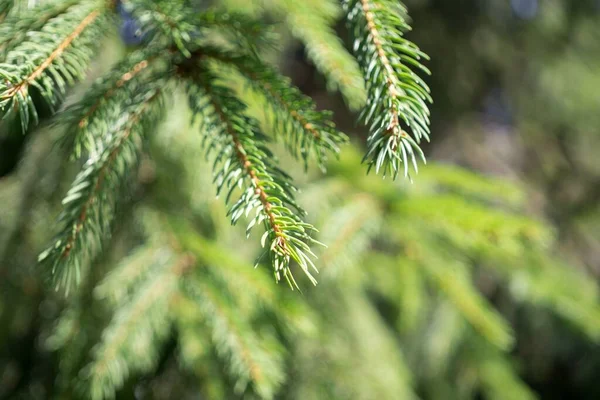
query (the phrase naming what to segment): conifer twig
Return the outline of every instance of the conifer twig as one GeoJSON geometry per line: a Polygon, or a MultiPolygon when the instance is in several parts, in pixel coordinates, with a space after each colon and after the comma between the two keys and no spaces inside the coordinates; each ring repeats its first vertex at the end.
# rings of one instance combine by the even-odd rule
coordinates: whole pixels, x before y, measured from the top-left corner
{"type": "MultiPolygon", "coordinates": [[[[23,133],[38,123],[40,110],[46,108],[52,112],[69,85],[82,78],[97,43],[94,39],[101,34],[100,28],[103,17],[102,7],[94,1],[75,4],[68,2],[62,7],[59,2],[47,12],[55,15],[46,22],[31,22],[39,25],[40,29],[10,49],[3,58],[5,62],[0,64],[0,109],[3,117],[16,117],[19,121],[23,133]]],[[[34,18],[36,14],[34,9],[28,18],[34,18]]],[[[18,34],[19,29],[13,33],[18,34]]]]}
{"type": "Polygon", "coordinates": [[[210,150],[218,149],[215,165],[222,163],[223,169],[215,172],[215,178],[219,193],[225,186],[229,190],[226,200],[230,197],[234,189],[239,186],[245,188],[241,198],[230,208],[231,222],[236,223],[243,214],[248,215],[253,209],[257,213],[248,226],[247,231],[261,221],[265,224],[266,231],[261,241],[264,248],[268,237],[270,244],[268,252],[276,279],[280,280],[282,274],[292,287],[298,287],[289,267],[290,260],[296,261],[312,282],[317,283],[309,270],[309,266],[315,268],[308,255],[315,256],[306,243],[317,243],[309,235],[315,228],[300,219],[297,214],[303,212],[297,205],[291,194],[295,189],[288,176],[275,166],[272,153],[264,146],[266,137],[260,132],[256,121],[245,115],[245,105],[235,98],[230,90],[215,83],[216,78],[202,66],[197,66],[200,70],[195,71],[188,89],[191,106],[195,113],[204,115],[205,124],[217,134],[206,147],[210,150]]]}
{"type": "Polygon", "coordinates": [[[408,162],[412,162],[414,169],[418,171],[416,157],[419,156],[425,163],[425,158],[419,144],[422,139],[429,140],[429,108],[427,103],[431,101],[428,85],[412,71],[410,67],[429,73],[419,60],[429,58],[412,43],[404,38],[404,31],[410,30],[405,7],[397,1],[389,0],[345,0],[344,4],[348,18],[348,24],[355,39],[353,49],[362,68],[367,87],[368,101],[361,117],[369,129],[370,134],[366,144],[368,148],[364,159],[377,173],[382,171],[385,177],[389,172],[395,179],[403,168],[405,177],[409,176],[408,162]],[[412,136],[403,128],[402,124],[412,132],[412,136]]]}
{"type": "Polygon", "coordinates": [[[83,169],[77,176],[63,203],[65,208],[60,218],[63,228],[56,238],[53,245],[40,255],[40,260],[50,264],[53,273],[57,275],[57,289],[64,286],[68,291],[72,283],[80,281],[80,268],[93,257],[101,246],[105,235],[109,233],[110,224],[114,215],[118,193],[127,174],[136,160],[140,145],[141,136],[154,126],[161,113],[160,105],[162,97],[161,87],[148,87],[148,91],[137,95],[125,109],[125,117],[115,123],[104,139],[99,152],[91,155],[83,169]]]}
{"type": "Polygon", "coordinates": [[[209,48],[200,50],[204,56],[231,65],[245,77],[252,88],[265,96],[268,105],[273,109],[274,119],[274,127],[277,133],[282,136],[289,152],[297,158],[299,152],[307,169],[312,157],[316,162],[323,172],[327,161],[327,153],[332,153],[336,155],[340,152],[340,146],[347,142],[347,136],[335,128],[335,123],[331,120],[332,112],[317,110],[314,101],[305,95],[285,77],[279,74],[275,69],[252,56],[235,56],[209,48]]]}
{"type": "Polygon", "coordinates": [[[94,10],[84,18],[81,22],[54,50],[39,66],[37,66],[33,72],[27,76],[20,82],[15,85],[12,85],[0,98],[3,101],[7,100],[19,93],[26,93],[30,84],[41,76],[48,67],[59,57],[60,57],[67,47],[98,17],[100,13],[98,10],[94,10]]]}

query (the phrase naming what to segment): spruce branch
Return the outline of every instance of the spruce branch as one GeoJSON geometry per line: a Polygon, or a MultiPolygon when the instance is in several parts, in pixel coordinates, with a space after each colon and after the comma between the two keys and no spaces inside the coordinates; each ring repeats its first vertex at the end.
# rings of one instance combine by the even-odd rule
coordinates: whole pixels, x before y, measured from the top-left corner
{"type": "Polygon", "coordinates": [[[320,169],[324,171],[327,160],[327,153],[339,154],[341,144],[347,143],[347,137],[335,128],[335,124],[331,120],[332,112],[317,110],[314,101],[292,85],[290,79],[281,75],[274,69],[252,56],[235,56],[212,51],[207,56],[221,62],[225,62],[232,65],[245,77],[252,88],[263,95],[267,100],[267,106],[273,110],[274,114],[273,124],[278,136],[282,136],[287,149],[296,158],[302,157],[305,168],[308,168],[309,162],[314,158],[320,169]]]}
{"type": "Polygon", "coordinates": [[[0,0],[0,22],[3,22],[8,14],[10,12],[14,5],[14,0],[0,0]]]}
{"type": "Polygon", "coordinates": [[[67,85],[71,85],[82,76],[93,54],[93,49],[100,31],[98,22],[101,18],[101,7],[95,2],[84,2],[68,9],[62,14],[46,23],[36,35],[14,47],[6,56],[5,63],[0,64],[0,110],[5,118],[14,114],[20,119],[22,131],[26,132],[31,122],[37,125],[39,105],[35,104],[31,92],[32,87],[38,91],[44,102],[51,109],[55,106],[60,95],[65,93],[67,85]]]}
{"type": "Polygon", "coordinates": [[[186,58],[191,56],[189,48],[198,31],[196,26],[187,16],[194,15],[195,11],[187,6],[184,2],[165,0],[150,1],[144,0],[131,0],[122,5],[128,8],[139,25],[142,35],[147,36],[149,42],[157,42],[164,47],[169,47],[173,46],[179,50],[186,58]]]}
{"type": "Polygon", "coordinates": [[[242,14],[235,12],[224,12],[220,10],[209,9],[196,17],[191,21],[199,28],[199,32],[208,31],[215,31],[224,35],[235,49],[257,55],[260,48],[272,48],[276,46],[275,42],[276,36],[270,27],[265,27],[264,21],[259,21],[242,14]]]}
{"type": "Polygon", "coordinates": [[[159,224],[156,229],[163,229],[169,226],[169,233],[174,237],[173,242],[178,243],[181,247],[195,256],[199,263],[206,266],[214,277],[222,282],[223,286],[227,287],[228,291],[235,294],[240,300],[239,309],[248,314],[259,308],[268,307],[274,307],[277,300],[276,292],[268,275],[258,274],[252,269],[249,263],[231,253],[226,246],[204,237],[185,219],[163,214],[159,224]],[[222,268],[222,265],[227,265],[227,268],[222,268]]]}
{"type": "Polygon", "coordinates": [[[479,338],[474,338],[470,343],[466,358],[473,363],[477,372],[477,377],[480,382],[481,390],[487,398],[500,399],[507,399],[538,400],[538,394],[523,381],[518,372],[514,367],[514,360],[511,359],[511,355],[502,352],[492,346],[479,338]]]}
{"type": "Polygon", "coordinates": [[[159,261],[159,268],[154,268],[152,274],[147,274],[142,282],[138,284],[135,293],[123,303],[121,303],[110,323],[103,333],[101,342],[93,349],[93,360],[82,372],[89,381],[90,398],[99,400],[114,397],[116,390],[121,388],[132,372],[144,372],[152,370],[157,362],[160,345],[170,331],[170,319],[169,306],[173,296],[178,290],[180,275],[195,264],[195,259],[188,254],[171,254],[171,256],[159,261]]]}
{"type": "Polygon", "coordinates": [[[395,179],[403,168],[405,177],[409,176],[409,162],[412,162],[414,168],[417,172],[417,155],[425,162],[425,157],[419,145],[422,139],[429,140],[429,108],[427,103],[432,101],[426,83],[410,68],[414,68],[429,73],[420,60],[429,58],[412,43],[404,37],[404,32],[410,29],[406,10],[400,2],[389,0],[345,0],[344,4],[347,14],[349,27],[355,39],[353,49],[362,68],[367,86],[368,101],[361,117],[365,124],[369,126],[370,135],[367,141],[367,152],[364,159],[369,165],[369,169],[375,168],[376,173],[391,174],[395,179]],[[403,128],[402,123],[411,131],[412,136],[403,128]]]}
{"type": "Polygon", "coordinates": [[[352,197],[344,204],[339,205],[331,212],[323,223],[324,228],[320,238],[330,245],[321,257],[322,263],[328,266],[327,272],[332,276],[338,275],[353,266],[358,266],[357,261],[362,259],[370,247],[372,239],[378,234],[381,223],[381,205],[370,196],[365,194],[360,194],[352,197]]]}
{"type": "Polygon", "coordinates": [[[86,93],[82,100],[64,111],[61,116],[68,128],[68,132],[64,137],[64,141],[73,152],[73,157],[78,159],[86,152],[94,155],[102,145],[102,138],[116,121],[121,117],[121,106],[126,100],[131,98],[146,85],[153,85],[155,81],[166,73],[157,69],[159,49],[153,48],[148,49],[135,51],[117,65],[107,74],[98,79],[95,83],[86,93]]]}
{"type": "MultiPolygon", "coordinates": [[[[441,242],[438,243],[439,254],[434,254],[424,248],[422,244],[408,237],[415,233],[409,229],[407,233],[403,231],[401,235],[406,237],[404,243],[406,250],[405,258],[418,264],[424,275],[446,298],[459,312],[464,319],[484,338],[499,349],[504,350],[510,349],[514,343],[513,331],[507,321],[490,305],[488,301],[477,289],[470,280],[468,266],[457,259],[454,254],[449,253],[441,242]]],[[[425,238],[427,233],[421,232],[421,237],[425,238]]],[[[435,242],[434,238],[430,237],[427,239],[435,242]]]]}
{"type": "MultiPolygon", "coordinates": [[[[78,3],[78,0],[72,0],[68,1],[53,1],[28,10],[27,12],[16,15],[12,14],[0,25],[0,59],[4,59],[6,53],[27,38],[28,33],[38,31],[44,27],[51,19],[57,17],[67,11],[69,8],[78,3]]],[[[0,10],[2,9],[2,5],[0,5],[0,10]]],[[[12,1],[7,2],[12,4],[12,1]]]]}
{"type": "Polygon", "coordinates": [[[216,152],[215,163],[215,180],[218,192],[227,189],[226,202],[237,187],[244,188],[240,199],[231,207],[229,214],[234,225],[245,213],[246,217],[255,210],[255,217],[251,219],[247,229],[248,234],[254,225],[263,223],[266,231],[261,240],[263,248],[269,243],[268,253],[277,281],[284,277],[292,287],[298,287],[290,269],[290,260],[296,261],[312,282],[317,284],[308,267],[316,268],[309,256],[314,256],[308,244],[317,242],[309,235],[316,230],[313,226],[302,221],[298,215],[304,213],[296,203],[292,194],[296,189],[291,182],[291,178],[276,166],[273,155],[266,146],[267,138],[260,131],[257,122],[245,114],[246,106],[234,96],[231,90],[217,83],[214,74],[200,66],[187,86],[190,105],[195,115],[202,115],[206,134],[207,152],[216,152]]]}
{"type": "Polygon", "coordinates": [[[58,219],[63,227],[54,240],[54,244],[40,255],[40,261],[49,264],[56,281],[56,289],[63,287],[68,291],[71,286],[80,281],[81,267],[96,255],[103,241],[110,231],[110,227],[117,205],[118,195],[125,179],[134,167],[141,145],[142,138],[150,131],[155,128],[161,117],[163,108],[163,98],[160,86],[157,82],[154,87],[149,87],[121,107],[122,118],[115,123],[103,139],[103,144],[95,154],[90,155],[81,172],[76,176],[75,180],[63,201],[64,211],[58,219]]]}
{"type": "Polygon", "coordinates": [[[164,264],[172,257],[172,252],[162,246],[153,243],[139,247],[121,261],[103,280],[100,284],[95,287],[94,292],[95,297],[101,299],[108,300],[114,305],[118,305],[125,301],[129,295],[137,290],[139,284],[151,273],[155,270],[164,268],[164,264]]]}
{"type": "Polygon", "coordinates": [[[351,109],[358,109],[365,104],[365,90],[359,67],[356,61],[343,45],[340,39],[333,30],[332,25],[339,12],[339,5],[329,0],[307,1],[285,0],[277,0],[272,3],[284,15],[292,33],[296,37],[306,46],[307,55],[314,63],[318,70],[326,76],[329,89],[338,90],[342,93],[346,102],[351,109]]]}
{"type": "Polygon", "coordinates": [[[199,309],[211,331],[211,339],[218,355],[227,365],[228,372],[235,380],[235,392],[242,393],[250,382],[262,399],[270,399],[274,397],[277,389],[284,380],[281,355],[279,351],[267,347],[268,343],[267,337],[258,337],[247,318],[240,314],[224,292],[226,289],[211,280],[192,276],[188,282],[183,282],[183,292],[199,309]]]}

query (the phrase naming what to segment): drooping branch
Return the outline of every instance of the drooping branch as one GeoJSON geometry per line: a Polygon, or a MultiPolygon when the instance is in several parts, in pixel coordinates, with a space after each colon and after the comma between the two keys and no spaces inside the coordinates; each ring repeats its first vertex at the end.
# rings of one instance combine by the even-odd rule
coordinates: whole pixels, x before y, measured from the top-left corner
{"type": "Polygon", "coordinates": [[[422,52],[412,43],[404,38],[404,31],[409,30],[407,11],[401,3],[389,0],[346,0],[344,4],[347,14],[349,27],[354,37],[354,51],[362,68],[367,88],[368,98],[367,107],[363,110],[362,119],[369,127],[370,134],[367,143],[368,149],[364,160],[378,172],[389,173],[395,178],[403,167],[405,176],[409,176],[407,163],[411,162],[417,172],[416,155],[425,160],[419,144],[422,139],[429,140],[429,108],[427,103],[431,101],[428,85],[410,68],[413,67],[426,73],[430,72],[421,64],[420,59],[427,59],[427,55],[422,52]]]}
{"type": "Polygon", "coordinates": [[[229,199],[236,187],[243,188],[243,194],[230,210],[232,222],[236,223],[243,214],[247,215],[254,210],[257,215],[250,221],[247,232],[258,223],[263,223],[266,231],[261,241],[264,248],[268,237],[270,244],[268,252],[277,281],[285,277],[292,287],[297,286],[290,269],[290,260],[296,261],[311,280],[316,283],[309,270],[309,266],[315,268],[308,255],[313,255],[307,243],[315,242],[310,235],[314,228],[300,219],[298,215],[303,212],[297,205],[291,193],[295,190],[289,177],[275,165],[274,155],[266,148],[266,137],[259,131],[258,122],[245,115],[245,105],[227,88],[216,83],[216,77],[202,65],[198,65],[191,77],[188,89],[191,106],[195,114],[202,115],[205,128],[207,132],[207,150],[216,152],[215,179],[219,192],[225,188],[229,191],[225,199],[229,199]]]}
{"type": "Polygon", "coordinates": [[[125,179],[129,175],[138,157],[142,137],[154,128],[162,113],[162,89],[157,85],[137,95],[130,103],[123,107],[122,112],[126,117],[116,122],[110,131],[105,136],[98,152],[90,156],[63,201],[64,209],[60,218],[63,228],[54,241],[53,245],[40,255],[40,260],[49,264],[57,282],[57,288],[62,287],[69,289],[71,285],[79,280],[81,267],[90,261],[100,249],[105,238],[110,232],[111,223],[115,213],[119,195],[125,179]]]}

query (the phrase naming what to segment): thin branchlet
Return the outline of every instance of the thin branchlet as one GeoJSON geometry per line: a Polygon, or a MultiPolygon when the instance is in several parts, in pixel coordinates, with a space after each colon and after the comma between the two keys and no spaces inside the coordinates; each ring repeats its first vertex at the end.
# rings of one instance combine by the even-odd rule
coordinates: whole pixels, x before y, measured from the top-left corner
{"type": "Polygon", "coordinates": [[[227,201],[236,187],[245,188],[241,197],[231,208],[230,213],[233,223],[237,222],[243,214],[247,215],[254,210],[256,214],[247,228],[248,233],[255,224],[263,222],[266,231],[261,241],[264,248],[268,237],[270,244],[268,252],[277,280],[285,278],[292,287],[297,287],[289,265],[292,260],[296,261],[311,280],[316,283],[309,270],[309,266],[315,267],[308,255],[313,255],[307,243],[315,242],[310,235],[314,228],[300,219],[298,214],[303,212],[297,205],[291,194],[295,189],[288,176],[274,164],[274,157],[265,146],[266,137],[259,131],[258,123],[245,114],[245,105],[233,95],[230,90],[216,83],[216,77],[203,66],[196,66],[188,90],[191,106],[195,114],[201,114],[208,131],[206,138],[211,141],[206,146],[208,151],[216,149],[215,167],[220,164],[215,175],[218,191],[228,188],[227,201]]]}
{"type": "Polygon", "coordinates": [[[105,236],[109,234],[111,222],[114,216],[119,194],[126,178],[130,174],[138,155],[142,136],[155,127],[157,120],[161,116],[162,88],[154,86],[137,95],[123,111],[125,116],[113,124],[112,129],[106,132],[101,150],[97,154],[92,154],[75,180],[63,202],[64,208],[60,220],[64,228],[57,236],[53,245],[40,255],[40,260],[50,265],[57,281],[57,288],[62,287],[69,290],[73,284],[79,281],[81,267],[91,260],[100,249],[105,236]]]}
{"type": "MultiPolygon", "coordinates": [[[[375,23],[375,17],[371,7],[373,7],[369,0],[361,0],[362,7],[367,23],[367,27],[371,41],[375,47],[377,55],[384,68],[385,82],[387,86],[387,90],[389,95],[392,100],[391,104],[392,112],[392,119],[387,129],[388,134],[398,135],[398,131],[395,128],[399,126],[398,107],[398,95],[400,91],[396,74],[384,49],[382,39],[375,23]]],[[[400,135],[406,135],[406,133],[400,130],[400,135]]]]}
{"type": "Polygon", "coordinates": [[[41,76],[46,70],[65,50],[98,16],[101,13],[97,10],[94,10],[84,18],[81,22],[56,48],[33,72],[20,82],[15,85],[10,89],[7,92],[2,98],[5,99],[13,96],[18,92],[26,92],[30,84],[41,76]]]}
{"type": "Polygon", "coordinates": [[[338,155],[340,151],[340,146],[347,142],[347,137],[336,128],[331,118],[332,112],[317,110],[314,101],[303,94],[297,87],[293,86],[288,78],[281,75],[273,68],[267,65],[255,57],[246,55],[236,56],[213,49],[201,49],[202,54],[206,57],[231,65],[245,77],[251,88],[265,97],[267,106],[273,110],[273,127],[278,136],[282,136],[287,149],[293,155],[298,158],[300,154],[306,169],[313,160],[324,172],[328,154],[338,155]]]}
{"type": "Polygon", "coordinates": [[[403,168],[405,176],[409,176],[408,165],[410,161],[417,172],[416,155],[425,160],[423,153],[419,146],[421,139],[429,140],[429,109],[427,103],[431,101],[428,85],[411,70],[411,66],[426,73],[430,72],[418,60],[428,57],[404,37],[404,31],[409,30],[406,11],[400,3],[387,0],[346,0],[344,4],[348,17],[348,24],[355,38],[354,51],[362,67],[366,82],[369,101],[362,114],[362,118],[369,127],[370,133],[367,143],[368,148],[365,158],[370,168],[374,167],[377,172],[383,172],[384,176],[389,173],[395,178],[403,168]]]}
{"type": "Polygon", "coordinates": [[[219,102],[215,98],[214,94],[211,89],[210,85],[202,85],[210,99],[210,103],[222,122],[226,126],[226,131],[230,136],[234,146],[236,156],[240,164],[245,170],[249,177],[263,207],[263,209],[268,218],[270,226],[279,238],[278,245],[285,253],[287,247],[286,240],[281,237],[281,228],[277,223],[274,215],[272,212],[272,204],[268,201],[268,197],[259,178],[252,162],[248,159],[246,150],[240,141],[237,133],[230,120],[219,102]]]}
{"type": "Polygon", "coordinates": [[[40,29],[10,49],[4,58],[5,62],[0,65],[0,112],[5,117],[15,116],[20,122],[22,132],[26,132],[29,127],[38,123],[39,108],[42,104],[53,110],[68,86],[82,78],[93,53],[97,37],[101,34],[102,6],[95,2],[86,2],[73,5],[69,2],[68,7],[53,9],[53,17],[39,24],[40,29]],[[40,101],[33,98],[39,94],[40,101]],[[30,93],[33,87],[36,94],[30,93]]]}
{"type": "Polygon", "coordinates": [[[28,33],[38,31],[46,25],[50,20],[59,16],[78,3],[78,0],[70,0],[66,1],[55,1],[48,4],[42,4],[31,9],[24,13],[18,13],[10,15],[0,26],[0,58],[4,58],[6,52],[27,38],[28,33]]]}
{"type": "Polygon", "coordinates": [[[327,79],[328,88],[341,91],[348,106],[353,110],[360,109],[365,103],[365,92],[359,68],[355,60],[345,47],[340,39],[335,33],[333,26],[338,16],[341,12],[339,2],[334,0],[279,0],[272,3],[276,11],[278,11],[284,16],[292,34],[296,37],[305,45],[307,54],[316,67],[327,79]]]}
{"type": "Polygon", "coordinates": [[[116,158],[122,150],[124,142],[128,140],[135,126],[139,121],[141,117],[148,109],[152,101],[160,95],[160,91],[158,91],[150,97],[147,102],[143,103],[137,111],[131,115],[118,140],[114,145],[106,161],[99,170],[93,190],[89,194],[88,198],[81,208],[76,224],[72,232],[68,237],[62,253],[60,257],[64,258],[68,257],[72,249],[73,245],[87,220],[88,210],[97,199],[98,194],[101,189],[109,168],[114,164],[116,158]]]}
{"type": "Polygon", "coordinates": [[[61,123],[67,126],[68,130],[63,139],[63,143],[72,153],[72,158],[78,159],[87,153],[92,154],[97,153],[102,146],[102,139],[111,125],[121,118],[121,110],[123,105],[145,86],[151,86],[168,72],[163,70],[157,70],[158,55],[154,49],[146,50],[134,51],[129,57],[116,65],[111,71],[95,82],[80,102],[74,104],[61,113],[61,123]]]}
{"type": "Polygon", "coordinates": [[[111,87],[95,102],[88,109],[78,123],[79,128],[84,128],[87,126],[89,118],[93,115],[100,106],[102,102],[106,101],[114,95],[117,90],[121,88],[134,78],[141,72],[147,68],[149,64],[149,59],[145,59],[138,62],[128,71],[123,74],[116,82],[113,87],[111,87]]]}

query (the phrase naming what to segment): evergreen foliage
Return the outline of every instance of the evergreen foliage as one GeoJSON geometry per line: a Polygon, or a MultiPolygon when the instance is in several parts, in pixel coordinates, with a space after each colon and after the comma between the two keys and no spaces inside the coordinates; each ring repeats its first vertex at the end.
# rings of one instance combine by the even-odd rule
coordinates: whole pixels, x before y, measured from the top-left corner
{"type": "MultiPolygon", "coordinates": [[[[23,132],[38,124],[40,107],[46,106],[53,112],[67,88],[82,76],[98,41],[110,13],[117,10],[129,25],[133,24],[143,50],[136,50],[98,82],[80,102],[63,113],[71,134],[67,139],[75,158],[88,160],[63,201],[65,209],[61,217],[62,231],[39,259],[48,262],[59,287],[69,287],[80,280],[81,268],[92,260],[108,235],[121,186],[141,150],[141,139],[151,134],[146,131],[160,121],[161,97],[171,94],[160,91],[159,86],[182,79],[190,96],[190,106],[202,117],[208,151],[216,154],[214,170],[218,191],[227,188],[226,202],[238,186],[246,191],[230,210],[232,224],[256,211],[248,226],[264,225],[266,231],[261,242],[266,249],[277,280],[285,278],[292,287],[298,287],[289,269],[290,260],[297,262],[312,282],[316,283],[309,269],[317,270],[311,259],[314,228],[301,220],[303,212],[294,199],[295,188],[266,145],[268,141],[254,120],[245,115],[245,106],[234,92],[217,83],[208,61],[212,59],[233,66],[275,107],[277,135],[284,137],[288,149],[295,155],[300,153],[306,168],[315,161],[323,170],[328,152],[338,154],[346,136],[336,130],[328,112],[318,111],[312,101],[260,59],[256,50],[265,35],[246,36],[248,32],[256,32],[258,23],[237,13],[230,18],[224,11],[209,10],[198,14],[191,4],[181,1],[132,1],[111,3],[91,1],[55,2],[43,7],[34,7],[9,25],[14,32],[6,32],[4,64],[0,65],[2,80],[0,107],[6,119],[19,119],[23,132]],[[228,54],[211,47],[211,41],[220,30],[222,40],[237,40],[228,54]],[[16,35],[39,31],[28,41],[13,46],[16,35]]],[[[314,13],[301,2],[283,1],[277,5],[284,11],[293,32],[306,41],[308,50],[319,67],[326,72],[335,88],[353,88],[356,73],[344,71],[339,65],[354,65],[336,37],[332,40],[329,24],[340,11],[334,3],[324,2],[314,13]]],[[[391,71],[384,53],[394,54],[394,47],[376,47],[379,39],[375,36],[376,50],[388,78],[372,80],[370,68],[365,69],[372,105],[369,114],[394,115],[375,119],[373,127],[383,139],[399,137],[399,107],[408,107],[411,113],[429,113],[423,102],[414,104],[412,81],[408,81],[405,89],[389,86],[411,71],[394,57],[396,71],[391,71]],[[385,88],[393,103],[387,112],[373,96],[376,87],[385,88]],[[389,94],[393,90],[406,90],[407,98],[389,94]],[[374,124],[389,124],[391,131],[383,131],[374,124]]],[[[369,149],[367,157],[376,153],[380,159],[408,162],[407,151],[415,157],[411,147],[394,139],[381,149],[369,149]]],[[[382,28],[400,35],[389,17],[377,19],[390,26],[382,28]]],[[[357,49],[373,52],[372,46],[357,39],[357,49]]],[[[367,22],[372,24],[371,14],[366,13],[367,22]]],[[[414,126],[415,133],[421,135],[421,128],[414,126]]],[[[366,54],[359,54],[359,60],[365,61],[366,54]]],[[[409,126],[412,122],[400,113],[409,126]]],[[[391,163],[397,174],[397,162],[391,163]]],[[[405,61],[416,62],[409,57],[405,61]]]]}
{"type": "Polygon", "coordinates": [[[195,83],[188,88],[191,109],[203,119],[201,128],[205,133],[206,146],[209,152],[214,149],[215,153],[215,180],[218,195],[224,188],[228,191],[225,197],[227,203],[237,187],[244,189],[241,197],[229,210],[232,224],[236,224],[243,215],[254,214],[246,230],[248,234],[254,225],[264,225],[265,231],[261,239],[262,246],[268,248],[269,257],[274,268],[276,281],[285,278],[292,287],[298,286],[289,268],[290,259],[295,260],[312,282],[317,284],[309,269],[317,270],[309,256],[315,257],[307,244],[316,242],[311,236],[315,227],[302,221],[298,215],[303,215],[305,211],[301,210],[292,196],[296,189],[291,182],[291,178],[274,164],[274,156],[266,146],[266,136],[261,133],[257,121],[246,115],[244,103],[236,98],[233,91],[221,85],[215,83],[216,77],[211,75],[202,65],[196,65],[192,78],[195,83]]]}
{"type": "Polygon", "coordinates": [[[417,155],[424,160],[424,155],[418,144],[423,139],[429,140],[429,110],[426,102],[432,102],[427,84],[412,71],[413,68],[429,73],[419,60],[429,58],[413,44],[404,37],[404,32],[409,29],[407,11],[401,3],[393,0],[349,0],[344,3],[348,14],[348,25],[355,38],[353,49],[366,77],[367,105],[363,112],[363,120],[369,127],[370,135],[367,143],[368,149],[365,158],[369,163],[369,167],[375,167],[375,171],[397,176],[403,168],[404,175],[408,176],[409,160],[417,171],[417,155]],[[412,131],[412,137],[402,128],[401,121],[412,131]]]}
{"type": "Polygon", "coordinates": [[[299,297],[272,284],[266,271],[254,270],[247,257],[259,250],[244,238],[247,231],[220,225],[225,206],[210,193],[203,190],[211,181],[197,128],[177,129],[183,116],[179,113],[157,132],[149,149],[156,163],[156,177],[147,192],[143,207],[136,207],[134,219],[142,222],[144,239],[114,266],[105,262],[97,267],[110,272],[85,282],[93,287],[93,298],[84,301],[106,315],[92,323],[85,323],[86,314],[77,311],[81,300],[69,302],[48,340],[65,360],[78,359],[82,378],[76,388],[69,383],[74,373],[66,363],[59,374],[67,391],[75,390],[84,398],[110,398],[140,376],[150,373],[164,363],[161,357],[172,334],[177,338],[177,368],[186,370],[196,380],[203,382],[201,391],[209,398],[247,397],[272,398],[396,398],[473,398],[480,390],[489,398],[537,398],[521,380],[511,352],[514,339],[512,310],[533,306],[553,313],[596,342],[600,334],[600,313],[596,283],[549,258],[553,232],[543,223],[521,216],[524,197],[520,188],[480,177],[462,169],[432,165],[421,173],[418,187],[406,187],[366,178],[357,151],[350,146],[339,161],[329,164],[331,176],[317,179],[306,185],[299,199],[321,198],[321,204],[307,202],[313,222],[329,228],[319,236],[330,241],[330,246],[319,251],[324,267],[320,284],[299,297]],[[503,300],[492,305],[475,284],[478,276],[497,275],[497,291],[503,300]],[[93,332],[99,325],[104,329],[97,342],[88,338],[88,356],[72,345],[75,325],[86,331],[82,337],[98,337],[93,332]],[[471,209],[478,217],[467,221],[460,214],[471,209]],[[173,183],[172,173],[181,178],[173,183]]]}
{"type": "Polygon", "coordinates": [[[5,33],[2,62],[0,69],[0,77],[2,81],[0,88],[0,107],[3,111],[5,119],[13,117],[19,120],[24,133],[30,125],[38,125],[38,108],[45,106],[54,110],[61,96],[65,94],[67,86],[82,78],[89,63],[101,31],[104,6],[99,2],[89,2],[66,4],[56,2],[48,8],[17,16],[19,23],[5,24],[14,28],[14,32],[5,33]],[[40,96],[39,104],[34,104],[34,96],[40,96]],[[24,40],[14,37],[20,34],[24,40]],[[27,36],[33,31],[37,34],[27,36]]]}
{"type": "MultiPolygon", "coordinates": [[[[409,163],[417,171],[417,158],[423,158],[420,141],[429,139],[429,88],[416,72],[429,73],[420,61],[428,57],[404,36],[409,27],[407,11],[401,3],[389,0],[345,0],[342,7],[336,1],[252,0],[246,12],[229,12],[233,0],[207,9],[185,0],[49,1],[29,8],[20,0],[0,0],[0,102],[3,134],[31,134],[32,144],[14,181],[0,187],[0,200],[11,210],[9,198],[27,199],[32,186],[41,185],[30,211],[38,222],[55,213],[54,200],[61,190],[61,168],[39,168],[58,134],[32,135],[45,116],[62,135],[54,156],[75,161],[78,171],[63,199],[57,235],[39,258],[58,289],[65,289],[70,297],[60,300],[34,279],[33,290],[1,281],[0,317],[21,313],[7,308],[8,298],[15,292],[31,290],[31,309],[49,308],[53,318],[39,320],[42,344],[58,361],[48,397],[105,399],[148,395],[140,379],[159,385],[174,372],[182,382],[168,384],[170,397],[203,396],[207,398],[438,399],[536,399],[536,393],[521,379],[514,352],[517,322],[535,333],[549,334],[560,320],[572,329],[571,336],[596,344],[600,339],[600,310],[597,284],[551,251],[557,236],[547,223],[526,216],[525,191],[518,185],[481,177],[461,168],[433,164],[422,170],[417,186],[366,177],[357,150],[337,128],[330,112],[321,110],[262,56],[273,48],[271,32],[256,19],[263,12],[284,20],[292,35],[304,43],[308,55],[328,81],[329,88],[341,92],[350,108],[364,107],[361,117],[370,130],[364,162],[385,176],[409,175],[409,163]],[[73,102],[61,105],[68,89],[83,79],[104,35],[121,20],[132,25],[135,46],[73,102]],[[343,15],[352,35],[354,59],[334,33],[332,24],[343,15]],[[542,330],[536,321],[520,321],[518,313],[532,308],[546,321],[542,330]],[[270,274],[304,291],[303,296],[274,285],[270,274]],[[245,239],[261,225],[264,231],[257,243],[245,239]],[[317,254],[322,274],[316,289],[305,282],[315,283],[317,254]],[[233,228],[224,223],[226,213],[234,226],[244,217],[248,225],[233,228]],[[309,176],[303,184],[292,182],[302,171],[309,176]],[[315,175],[312,164],[329,175],[315,175]],[[278,139],[288,153],[276,151],[278,139]]],[[[12,243],[39,249],[42,239],[28,237],[34,232],[47,239],[50,231],[41,221],[25,230],[0,209],[0,263],[15,261],[12,243]]],[[[8,271],[0,264],[0,273],[11,277],[23,273],[16,264],[8,271]]]]}

